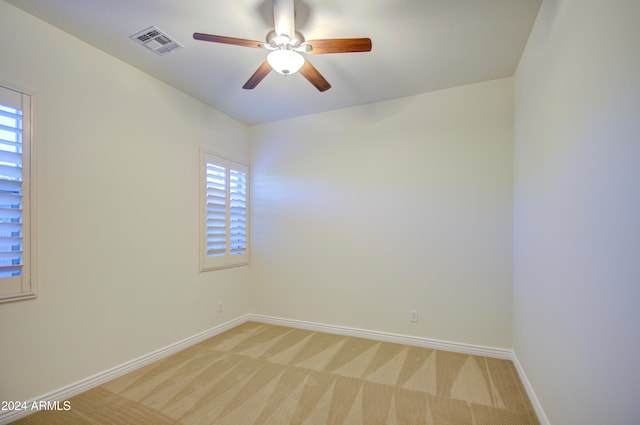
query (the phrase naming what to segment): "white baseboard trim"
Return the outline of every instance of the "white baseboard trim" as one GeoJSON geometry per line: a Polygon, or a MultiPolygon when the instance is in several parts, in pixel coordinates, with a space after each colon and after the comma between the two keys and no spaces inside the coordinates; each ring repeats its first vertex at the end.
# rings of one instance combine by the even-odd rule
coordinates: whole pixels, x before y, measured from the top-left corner
{"type": "Polygon", "coordinates": [[[523,385],[540,423],[540,425],[551,425],[541,404],[530,382],[527,377],[521,364],[515,352],[512,352],[512,361],[523,384],[523,385]]]}
{"type": "MultiPolygon", "coordinates": [[[[31,406],[40,402],[61,402],[113,379],[173,354],[235,327],[247,321],[247,316],[245,315],[216,326],[212,328],[124,363],[42,395],[30,400],[26,401],[25,406],[31,406]]],[[[35,412],[35,410],[0,411],[0,425],[8,424],[35,412]]]]}
{"type": "Polygon", "coordinates": [[[376,340],[453,352],[510,360],[512,359],[512,352],[511,350],[454,342],[399,334],[326,324],[254,314],[250,314],[246,316],[248,321],[253,321],[263,323],[290,327],[308,330],[376,340]]]}

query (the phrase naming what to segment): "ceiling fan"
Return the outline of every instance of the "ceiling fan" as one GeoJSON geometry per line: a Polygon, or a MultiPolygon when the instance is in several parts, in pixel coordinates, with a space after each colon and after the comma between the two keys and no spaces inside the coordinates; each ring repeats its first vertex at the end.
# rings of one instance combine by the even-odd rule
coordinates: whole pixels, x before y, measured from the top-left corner
{"type": "Polygon", "coordinates": [[[241,46],[255,48],[261,48],[269,51],[266,59],[244,85],[243,89],[253,89],[269,74],[272,69],[283,75],[290,75],[299,71],[307,80],[321,92],[328,90],[332,86],[320,73],[302,54],[318,54],[364,52],[371,51],[372,45],[370,38],[356,38],[322,39],[305,41],[304,37],[294,29],[295,12],[294,7],[294,0],[273,0],[273,9],[275,29],[267,34],[266,43],[258,41],[215,35],[199,33],[194,33],[193,38],[197,40],[241,46]]]}

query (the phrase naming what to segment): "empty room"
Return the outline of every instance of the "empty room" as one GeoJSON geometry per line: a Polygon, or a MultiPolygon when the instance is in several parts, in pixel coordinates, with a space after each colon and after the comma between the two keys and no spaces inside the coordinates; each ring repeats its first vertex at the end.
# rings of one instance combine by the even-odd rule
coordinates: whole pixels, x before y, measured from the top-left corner
{"type": "Polygon", "coordinates": [[[640,5],[637,0],[324,0],[196,0],[192,1],[0,0],[0,419],[0,424],[358,424],[509,425],[637,424],[640,420],[640,114],[640,5]]]}

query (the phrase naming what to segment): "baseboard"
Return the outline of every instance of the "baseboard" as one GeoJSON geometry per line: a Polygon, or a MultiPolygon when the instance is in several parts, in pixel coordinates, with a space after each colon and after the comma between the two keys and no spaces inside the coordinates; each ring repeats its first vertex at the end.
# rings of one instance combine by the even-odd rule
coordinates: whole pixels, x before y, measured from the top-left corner
{"type": "MultiPolygon", "coordinates": [[[[247,316],[241,316],[237,318],[214,327],[210,329],[179,341],[122,364],[50,392],[37,397],[31,400],[26,401],[25,406],[32,406],[34,402],[37,404],[41,402],[61,402],[83,392],[98,386],[106,382],[180,351],[198,343],[235,327],[247,321],[247,316]]],[[[0,425],[8,424],[30,414],[36,412],[31,410],[19,410],[15,411],[6,411],[0,412],[0,425]]]]}
{"type": "Polygon", "coordinates": [[[263,323],[342,335],[376,340],[388,342],[461,353],[510,360],[512,359],[512,351],[510,350],[433,339],[357,328],[326,324],[254,314],[250,314],[246,316],[247,320],[263,323]]]}
{"type": "Polygon", "coordinates": [[[512,352],[512,361],[524,386],[530,401],[538,418],[540,425],[550,425],[550,422],[546,415],[546,414],[525,372],[515,352],[512,352]]]}

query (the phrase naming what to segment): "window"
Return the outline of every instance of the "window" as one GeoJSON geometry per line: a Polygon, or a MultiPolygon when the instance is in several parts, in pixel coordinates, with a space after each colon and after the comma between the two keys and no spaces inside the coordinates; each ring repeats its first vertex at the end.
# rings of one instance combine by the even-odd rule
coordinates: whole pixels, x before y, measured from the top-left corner
{"type": "Polygon", "coordinates": [[[202,271],[248,264],[249,257],[248,234],[248,166],[201,150],[201,220],[200,249],[201,253],[200,270],[202,271]]]}
{"type": "Polygon", "coordinates": [[[31,143],[31,95],[0,85],[0,302],[3,302],[35,297],[35,286],[31,278],[31,229],[30,225],[31,143]]]}

